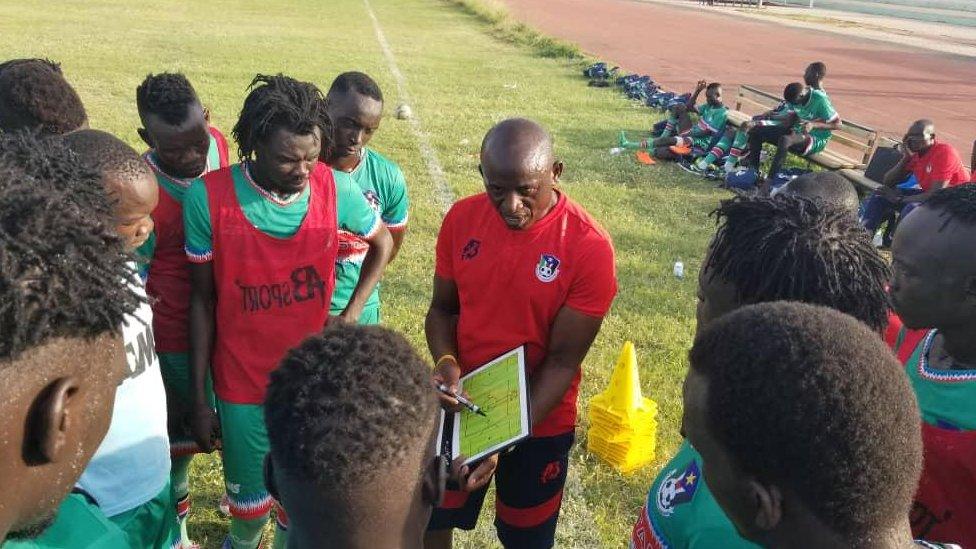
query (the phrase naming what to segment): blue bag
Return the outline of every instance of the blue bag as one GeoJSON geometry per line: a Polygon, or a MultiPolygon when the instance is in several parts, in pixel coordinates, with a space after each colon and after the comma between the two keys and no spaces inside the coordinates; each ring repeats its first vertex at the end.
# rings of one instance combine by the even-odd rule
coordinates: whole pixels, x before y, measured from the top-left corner
{"type": "Polygon", "coordinates": [[[725,186],[730,189],[743,190],[750,190],[755,189],[758,178],[758,172],[752,168],[740,168],[726,175],[725,180],[725,186]]]}

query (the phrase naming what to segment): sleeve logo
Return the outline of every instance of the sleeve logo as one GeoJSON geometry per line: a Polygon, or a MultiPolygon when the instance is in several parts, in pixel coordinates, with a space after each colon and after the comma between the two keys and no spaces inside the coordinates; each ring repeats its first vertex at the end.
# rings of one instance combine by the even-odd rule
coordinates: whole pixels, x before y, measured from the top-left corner
{"type": "Polygon", "coordinates": [[[678,469],[672,470],[659,486],[656,498],[657,509],[665,518],[672,515],[677,505],[687,503],[693,498],[700,480],[700,471],[696,460],[692,460],[684,470],[679,473],[678,469]]]}
{"type": "Polygon", "coordinates": [[[472,238],[467,243],[463,248],[461,252],[461,260],[470,260],[474,258],[478,255],[480,248],[480,241],[472,238]]]}

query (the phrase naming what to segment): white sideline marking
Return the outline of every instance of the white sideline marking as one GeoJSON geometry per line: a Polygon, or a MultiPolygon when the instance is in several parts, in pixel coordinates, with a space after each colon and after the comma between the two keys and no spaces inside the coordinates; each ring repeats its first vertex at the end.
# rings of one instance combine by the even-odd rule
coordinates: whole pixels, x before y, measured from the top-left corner
{"type": "Polygon", "coordinates": [[[406,79],[399,69],[379,22],[368,0],[363,0],[374,27],[375,33],[389,68],[396,81],[400,102],[411,106],[413,114],[408,120],[434,185],[435,200],[445,214],[455,200],[454,195],[449,185],[435,150],[431,144],[429,137],[422,129],[416,108],[411,101],[407,87],[406,79]]]}

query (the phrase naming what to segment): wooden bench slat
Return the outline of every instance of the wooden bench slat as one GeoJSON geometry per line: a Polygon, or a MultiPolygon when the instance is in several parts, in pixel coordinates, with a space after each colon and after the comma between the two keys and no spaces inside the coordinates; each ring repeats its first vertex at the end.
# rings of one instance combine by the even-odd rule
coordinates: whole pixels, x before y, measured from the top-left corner
{"type": "MultiPolygon", "coordinates": [[[[833,132],[831,141],[863,153],[862,157],[859,161],[828,149],[820,153],[807,157],[808,161],[831,170],[860,168],[865,166],[878,146],[879,136],[878,132],[859,123],[843,120],[840,129],[833,132]]],[[[744,103],[765,111],[777,107],[781,101],[779,97],[749,85],[740,85],[738,90],[736,110],[741,111],[744,103]]],[[[736,126],[752,117],[747,114],[740,112],[730,111],[728,121],[736,126]]]]}
{"type": "Polygon", "coordinates": [[[743,123],[751,119],[751,116],[743,112],[736,110],[730,110],[727,114],[727,122],[733,125],[738,127],[743,123]]]}
{"type": "Polygon", "coordinates": [[[871,148],[869,144],[860,140],[851,138],[848,133],[844,129],[832,132],[831,142],[836,142],[855,149],[864,150],[871,148]]]}
{"type": "Polygon", "coordinates": [[[836,170],[848,168],[860,168],[864,166],[861,162],[851,159],[828,150],[813,154],[803,157],[811,162],[831,170],[836,170]]]}

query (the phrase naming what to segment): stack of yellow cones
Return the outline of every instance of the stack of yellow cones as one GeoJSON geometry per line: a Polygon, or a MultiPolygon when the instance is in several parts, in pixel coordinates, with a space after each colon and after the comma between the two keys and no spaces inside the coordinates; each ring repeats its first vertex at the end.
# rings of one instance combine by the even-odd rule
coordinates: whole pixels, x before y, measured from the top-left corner
{"type": "Polygon", "coordinates": [[[611,377],[609,388],[589,400],[589,415],[590,423],[587,446],[589,450],[623,473],[630,472],[651,461],[654,456],[657,424],[656,420],[657,404],[650,399],[642,396],[634,344],[628,341],[624,345],[611,377]]]}

